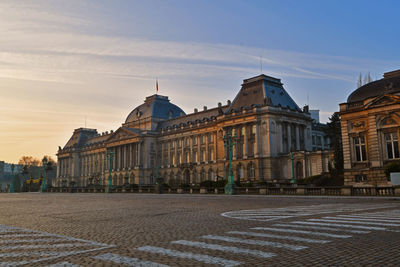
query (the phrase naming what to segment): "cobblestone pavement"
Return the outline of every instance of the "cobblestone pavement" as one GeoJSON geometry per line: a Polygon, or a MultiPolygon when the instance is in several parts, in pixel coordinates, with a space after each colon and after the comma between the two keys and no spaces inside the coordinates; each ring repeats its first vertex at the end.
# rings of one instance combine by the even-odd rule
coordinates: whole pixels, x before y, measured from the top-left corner
{"type": "Polygon", "coordinates": [[[400,266],[400,199],[390,198],[297,197],[259,196],[170,195],[132,194],[50,194],[27,193],[23,194],[0,194],[0,266],[164,266],[400,266]]]}

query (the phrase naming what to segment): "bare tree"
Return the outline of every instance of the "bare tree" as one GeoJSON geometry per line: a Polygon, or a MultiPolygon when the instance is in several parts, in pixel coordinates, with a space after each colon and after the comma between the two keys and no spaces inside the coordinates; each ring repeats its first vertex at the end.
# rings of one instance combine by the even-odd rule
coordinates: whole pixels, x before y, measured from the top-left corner
{"type": "Polygon", "coordinates": [[[362,75],[360,71],[358,82],[357,80],[357,88],[360,88],[363,84],[362,79],[362,75]]]}
{"type": "Polygon", "coordinates": [[[41,162],[39,159],[35,158],[34,158],[31,156],[22,156],[19,161],[18,164],[20,164],[24,166],[38,166],[42,163],[41,162]]]}

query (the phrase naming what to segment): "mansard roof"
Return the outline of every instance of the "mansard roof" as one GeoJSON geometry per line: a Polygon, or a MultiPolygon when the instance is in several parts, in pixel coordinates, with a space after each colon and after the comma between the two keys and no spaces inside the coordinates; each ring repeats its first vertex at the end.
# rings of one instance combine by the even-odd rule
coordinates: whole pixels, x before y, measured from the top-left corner
{"type": "Polygon", "coordinates": [[[125,123],[133,122],[145,118],[150,118],[150,117],[154,118],[167,120],[168,119],[179,117],[185,114],[183,110],[177,106],[171,103],[167,96],[163,96],[155,94],[146,98],[145,102],[134,109],[128,116],[125,123]]]}
{"type": "Polygon", "coordinates": [[[278,106],[301,112],[301,110],[299,107],[286,91],[283,87],[282,80],[262,74],[253,78],[245,79],[243,82],[242,87],[232,103],[231,109],[240,109],[245,107],[249,107],[253,105],[263,105],[267,104],[273,106],[278,106]]]}
{"type": "Polygon", "coordinates": [[[385,73],[383,78],[379,80],[371,82],[360,87],[351,93],[347,99],[347,103],[361,102],[366,99],[389,93],[392,94],[396,93],[400,93],[400,70],[385,73]]]}

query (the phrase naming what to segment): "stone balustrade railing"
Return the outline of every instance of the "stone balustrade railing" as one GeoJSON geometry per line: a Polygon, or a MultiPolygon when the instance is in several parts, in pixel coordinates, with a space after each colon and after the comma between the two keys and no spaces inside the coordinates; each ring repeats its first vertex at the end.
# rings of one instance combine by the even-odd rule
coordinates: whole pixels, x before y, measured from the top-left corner
{"type": "MultiPolygon", "coordinates": [[[[293,186],[282,186],[280,187],[236,187],[235,193],[239,195],[301,195],[310,196],[314,195],[319,196],[400,196],[400,186],[384,187],[355,187],[349,186],[327,187],[315,187],[293,186]]],[[[162,188],[161,193],[180,194],[224,194],[224,188],[187,187],[185,188],[162,188]]],[[[99,186],[95,187],[52,187],[48,188],[47,192],[56,193],[104,193],[107,191],[105,186],[99,186]]],[[[115,186],[109,191],[112,193],[160,193],[160,189],[159,187],[152,185],[146,186],[138,186],[134,187],[126,186],[115,186]]]]}

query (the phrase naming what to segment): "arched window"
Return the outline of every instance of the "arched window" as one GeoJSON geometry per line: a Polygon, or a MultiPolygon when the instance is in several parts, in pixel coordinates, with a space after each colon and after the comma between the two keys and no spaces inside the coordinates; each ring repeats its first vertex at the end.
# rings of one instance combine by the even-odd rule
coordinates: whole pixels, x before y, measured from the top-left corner
{"type": "Polygon", "coordinates": [[[215,179],[214,175],[214,171],[210,168],[208,172],[208,180],[214,181],[215,179]]]}
{"type": "Polygon", "coordinates": [[[254,179],[255,177],[255,170],[254,163],[252,162],[250,162],[247,167],[247,171],[248,179],[254,179]]]}
{"type": "Polygon", "coordinates": [[[202,182],[206,180],[206,173],[204,169],[202,169],[200,175],[201,182],[202,182]]]}
{"type": "Polygon", "coordinates": [[[196,170],[194,170],[193,173],[192,178],[192,182],[193,184],[197,184],[198,182],[198,175],[196,170]]]}

